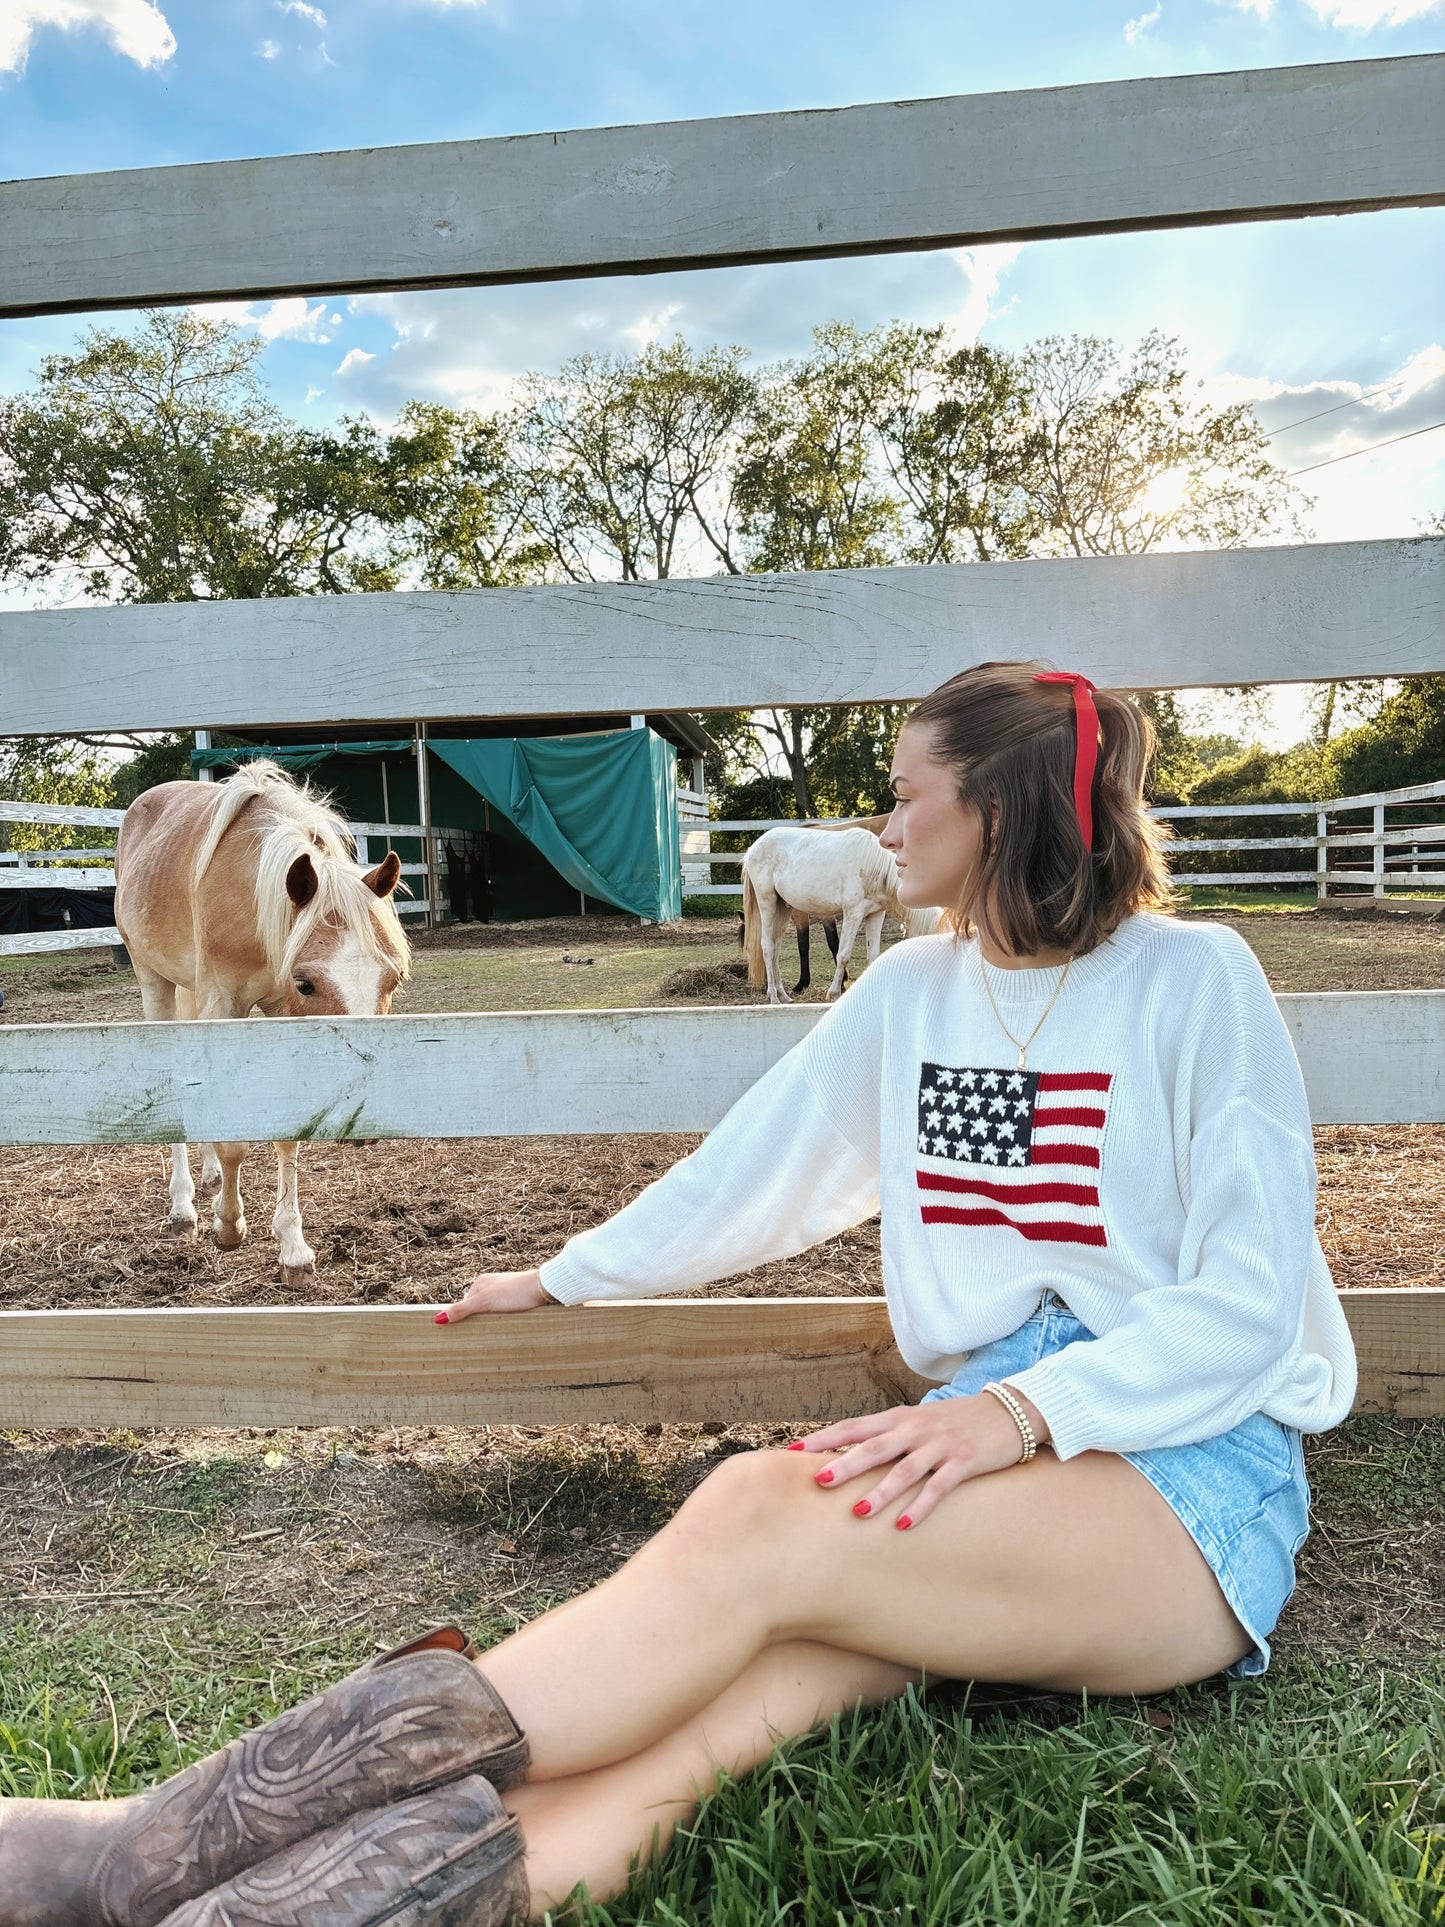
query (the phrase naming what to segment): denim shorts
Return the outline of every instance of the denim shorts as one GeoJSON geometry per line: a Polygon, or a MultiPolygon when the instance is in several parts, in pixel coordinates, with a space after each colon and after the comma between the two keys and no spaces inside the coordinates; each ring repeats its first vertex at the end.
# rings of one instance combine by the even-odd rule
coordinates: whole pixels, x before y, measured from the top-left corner
{"type": "MultiPolygon", "coordinates": [[[[1235,1615],[1254,1642],[1253,1650],[1225,1669],[1228,1676],[1244,1678],[1265,1673],[1272,1657],[1268,1638],[1295,1586],[1294,1558],[1308,1535],[1310,1495],[1299,1432],[1257,1412],[1229,1431],[1202,1442],[1121,1454],[1158,1490],[1201,1549],[1235,1615]]],[[[1096,1337],[1049,1291],[1038,1309],[1018,1330],[971,1353],[950,1382],[928,1391],[922,1402],[975,1394],[990,1380],[1003,1380],[1064,1347],[1096,1337]]]]}

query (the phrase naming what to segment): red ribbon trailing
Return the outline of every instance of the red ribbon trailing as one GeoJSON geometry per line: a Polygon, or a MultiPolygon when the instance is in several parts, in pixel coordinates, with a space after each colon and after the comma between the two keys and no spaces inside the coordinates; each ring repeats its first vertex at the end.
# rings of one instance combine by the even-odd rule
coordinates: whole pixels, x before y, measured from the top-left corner
{"type": "Polygon", "coordinates": [[[1092,698],[1094,685],[1083,675],[1067,672],[1047,672],[1035,676],[1035,682],[1072,685],[1076,728],[1076,748],[1073,787],[1076,812],[1086,851],[1091,851],[1093,840],[1092,789],[1098,756],[1099,718],[1092,698]]]}

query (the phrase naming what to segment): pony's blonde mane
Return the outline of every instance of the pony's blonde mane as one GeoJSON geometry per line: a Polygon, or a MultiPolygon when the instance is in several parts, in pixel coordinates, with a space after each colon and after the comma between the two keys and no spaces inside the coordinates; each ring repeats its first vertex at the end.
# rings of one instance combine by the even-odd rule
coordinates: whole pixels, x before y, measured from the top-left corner
{"type": "Polygon", "coordinates": [[[258,832],[255,901],[258,933],[269,967],[278,979],[289,976],[319,925],[345,929],[377,963],[390,964],[405,978],[409,974],[410,946],[390,897],[380,898],[365,884],[344,819],[333,809],[325,795],[296,780],[272,760],[256,758],[216,787],[216,806],[196,859],[194,882],[199,885],[224,835],[247,805],[259,799],[264,813],[258,832]],[[286,876],[298,855],[310,855],[319,887],[309,903],[297,910],[286,889],[286,876]]]}

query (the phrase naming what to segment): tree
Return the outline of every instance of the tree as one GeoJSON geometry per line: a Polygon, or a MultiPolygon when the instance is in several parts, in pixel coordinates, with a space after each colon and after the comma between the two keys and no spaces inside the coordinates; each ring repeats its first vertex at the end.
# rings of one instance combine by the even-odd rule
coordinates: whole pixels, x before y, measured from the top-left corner
{"type": "Polygon", "coordinates": [[[875,421],[885,405],[887,375],[876,337],[862,336],[848,323],[832,323],[814,330],[814,354],[806,360],[775,364],[759,387],[756,410],[740,455],[736,487],[739,521],[750,571],[780,571],[882,566],[899,558],[902,525],[900,509],[876,460],[875,421]]]}
{"type": "Polygon", "coordinates": [[[388,517],[427,588],[447,590],[516,585],[545,578],[555,551],[531,529],[528,518],[531,485],[515,454],[516,421],[514,415],[456,409],[424,401],[405,405],[387,448],[390,490],[388,517]]]}
{"type": "MultiPolygon", "coordinates": [[[[113,805],[108,772],[92,749],[65,739],[19,738],[0,742],[0,797],[6,801],[88,808],[107,808],[113,805]]],[[[0,822],[0,848],[24,850],[91,847],[113,841],[114,831],[94,826],[0,822]]]]}
{"type": "Polygon", "coordinates": [[[1226,548],[1240,546],[1283,529],[1300,532],[1299,513],[1306,500],[1271,459],[1267,441],[1248,403],[1219,408],[1204,401],[1186,379],[1177,341],[1153,331],[1122,361],[1115,343],[1094,336],[1046,337],[1026,349],[1019,361],[1038,441],[1026,484],[1037,523],[1033,552],[1065,555],[1140,554],[1161,546],[1226,548]]]}
{"type": "Polygon", "coordinates": [[[0,581],[57,587],[109,602],[145,603],[334,592],[394,586],[398,574],[385,537],[389,479],[383,440],[369,423],[345,420],[333,432],[311,433],[289,422],[264,396],[254,365],[263,344],[220,322],[180,309],[148,313],[135,336],[91,330],[77,354],[46,357],[34,392],[0,400],[0,581]]]}
{"type": "Polygon", "coordinates": [[[1018,359],[979,343],[950,348],[943,327],[923,328],[895,324],[877,340],[884,388],[873,424],[881,459],[900,497],[907,528],[901,559],[919,564],[1018,558],[1027,554],[1036,536],[1036,509],[1026,484],[1038,452],[1038,436],[1018,359]]]}
{"type": "Polygon", "coordinates": [[[736,448],[754,406],[755,382],[743,368],[743,349],[692,351],[680,339],[664,347],[650,345],[635,357],[583,354],[568,360],[556,376],[530,374],[522,381],[514,442],[524,486],[526,521],[559,575],[579,582],[613,578],[632,583],[719,567],[736,574],[731,487],[736,448]]]}

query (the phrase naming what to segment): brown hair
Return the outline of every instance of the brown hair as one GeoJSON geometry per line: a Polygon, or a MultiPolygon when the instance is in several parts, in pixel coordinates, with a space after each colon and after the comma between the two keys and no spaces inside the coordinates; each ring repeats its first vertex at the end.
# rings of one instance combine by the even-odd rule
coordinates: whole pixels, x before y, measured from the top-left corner
{"type": "Polygon", "coordinates": [[[1076,726],[1073,693],[1068,683],[1039,683],[1040,662],[986,662],[952,677],[913,708],[905,726],[924,725],[932,732],[931,759],[952,769],[960,802],[978,813],[983,833],[982,858],[959,903],[945,910],[941,927],[970,935],[978,906],[988,903],[990,930],[1015,955],[1051,948],[1084,955],[1103,941],[1134,911],[1171,909],[1174,898],[1160,848],[1168,832],[1145,811],[1143,784],[1154,741],[1153,725],[1134,703],[1107,690],[1095,692],[1101,739],[1092,792],[1093,844],[1086,850],[1074,800],[1076,726]]]}

